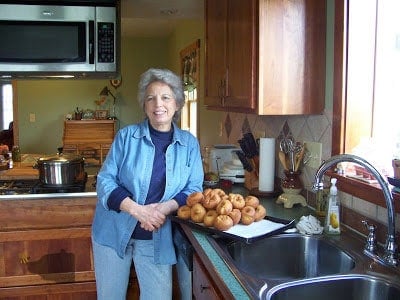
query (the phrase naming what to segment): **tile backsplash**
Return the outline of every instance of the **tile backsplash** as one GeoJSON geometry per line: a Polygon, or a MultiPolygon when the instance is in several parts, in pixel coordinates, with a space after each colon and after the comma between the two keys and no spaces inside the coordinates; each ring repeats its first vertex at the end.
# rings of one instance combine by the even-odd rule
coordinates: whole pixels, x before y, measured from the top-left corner
{"type": "MultiPolygon", "coordinates": [[[[320,115],[270,116],[260,116],[248,114],[234,113],[223,113],[222,119],[223,125],[221,143],[235,144],[246,132],[251,131],[257,138],[260,133],[265,137],[271,137],[276,139],[276,154],[279,148],[279,142],[282,137],[291,137],[298,142],[317,142],[322,143],[322,160],[329,158],[331,156],[332,140],[332,111],[326,110],[320,115]]],[[[345,193],[341,193],[342,203],[343,206],[361,216],[366,216],[380,223],[387,225],[387,212],[386,208],[378,206],[364,200],[345,193]]],[[[301,179],[304,185],[306,196],[313,195],[311,188],[314,179],[315,169],[305,165],[302,169],[301,179]]],[[[276,176],[283,178],[283,167],[276,157],[276,176]]],[[[396,223],[399,224],[400,220],[400,214],[396,214],[396,223]]]]}
{"type": "MultiPolygon", "coordinates": [[[[331,156],[332,116],[332,111],[325,111],[320,115],[315,115],[307,116],[303,115],[289,116],[260,116],[248,114],[234,113],[224,113],[223,118],[224,130],[222,131],[223,135],[221,139],[223,143],[237,144],[237,141],[242,137],[243,133],[250,131],[257,137],[260,134],[265,137],[276,138],[276,149],[278,152],[279,142],[283,137],[289,137],[298,142],[302,142],[306,141],[323,143],[322,160],[331,156]]],[[[306,189],[310,189],[313,181],[315,170],[304,165],[301,176],[304,185],[306,189]]],[[[283,177],[283,168],[277,159],[276,161],[276,175],[281,178],[283,177]]]]}

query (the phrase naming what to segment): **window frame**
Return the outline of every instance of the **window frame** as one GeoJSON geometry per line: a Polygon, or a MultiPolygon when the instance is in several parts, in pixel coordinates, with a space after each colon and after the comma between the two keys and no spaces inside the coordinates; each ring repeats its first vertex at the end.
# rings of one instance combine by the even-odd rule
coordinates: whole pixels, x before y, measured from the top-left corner
{"type": "MultiPolygon", "coordinates": [[[[332,130],[332,144],[331,155],[343,154],[345,149],[346,108],[346,100],[347,76],[346,72],[347,68],[347,63],[348,23],[348,0],[335,0],[335,6],[334,29],[334,65],[333,70],[334,74],[333,79],[333,107],[332,130]]],[[[327,174],[338,178],[338,188],[342,191],[369,202],[382,207],[386,207],[385,200],[380,187],[376,184],[368,184],[330,172],[327,174]]],[[[400,206],[399,202],[400,198],[400,193],[393,193],[396,213],[400,213],[400,206]]]]}

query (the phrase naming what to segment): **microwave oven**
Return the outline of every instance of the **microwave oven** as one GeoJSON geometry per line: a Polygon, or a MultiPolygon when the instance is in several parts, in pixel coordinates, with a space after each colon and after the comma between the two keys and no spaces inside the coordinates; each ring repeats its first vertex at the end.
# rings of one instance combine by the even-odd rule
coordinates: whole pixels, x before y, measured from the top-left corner
{"type": "Polygon", "coordinates": [[[69,78],[73,77],[86,78],[116,78],[119,71],[119,47],[120,25],[118,19],[118,10],[116,6],[51,5],[12,4],[0,4],[0,36],[2,41],[0,49],[0,78],[6,79],[11,78],[34,78],[38,77],[55,78],[69,78]]]}

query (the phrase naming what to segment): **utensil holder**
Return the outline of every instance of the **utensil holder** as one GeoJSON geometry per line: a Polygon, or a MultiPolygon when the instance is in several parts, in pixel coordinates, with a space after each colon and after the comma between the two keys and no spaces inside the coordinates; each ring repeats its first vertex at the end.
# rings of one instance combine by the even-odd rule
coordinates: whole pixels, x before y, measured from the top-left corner
{"type": "Polygon", "coordinates": [[[77,113],[76,111],[75,113],[75,120],[81,120],[82,118],[83,113],[81,112],[77,113]]]}
{"type": "Polygon", "coordinates": [[[301,171],[290,171],[284,170],[285,177],[282,179],[281,186],[284,193],[280,195],[276,201],[277,204],[283,203],[285,208],[292,208],[294,204],[300,204],[305,207],[307,204],[305,199],[300,193],[303,188],[303,184],[300,177],[301,171]]]}

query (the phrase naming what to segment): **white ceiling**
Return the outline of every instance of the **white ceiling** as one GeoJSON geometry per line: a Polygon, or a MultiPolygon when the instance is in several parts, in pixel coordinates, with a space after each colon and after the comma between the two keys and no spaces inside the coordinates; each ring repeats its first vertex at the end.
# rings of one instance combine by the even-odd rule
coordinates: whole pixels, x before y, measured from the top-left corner
{"type": "Polygon", "coordinates": [[[121,0],[121,30],[123,36],[140,37],[164,37],[169,35],[174,29],[179,21],[185,19],[202,19],[204,12],[204,0],[121,0]]]}

